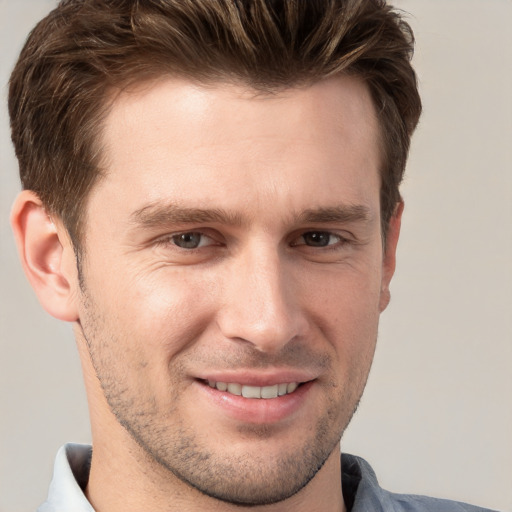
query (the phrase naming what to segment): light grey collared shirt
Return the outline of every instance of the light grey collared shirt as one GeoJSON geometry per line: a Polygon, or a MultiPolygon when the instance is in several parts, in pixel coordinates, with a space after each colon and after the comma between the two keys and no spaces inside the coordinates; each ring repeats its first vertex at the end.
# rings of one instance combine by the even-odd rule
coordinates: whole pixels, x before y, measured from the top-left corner
{"type": "MultiPolygon", "coordinates": [[[[383,490],[379,485],[375,474],[370,465],[363,459],[347,454],[342,454],[342,489],[348,512],[492,512],[486,509],[457,502],[414,495],[397,494],[383,490]]],[[[50,487],[47,501],[39,507],[37,512],[95,512],[86,498],[83,490],[87,484],[89,474],[92,449],[89,445],[67,444],[60,449],[56,458],[53,478],[50,487]]]]}

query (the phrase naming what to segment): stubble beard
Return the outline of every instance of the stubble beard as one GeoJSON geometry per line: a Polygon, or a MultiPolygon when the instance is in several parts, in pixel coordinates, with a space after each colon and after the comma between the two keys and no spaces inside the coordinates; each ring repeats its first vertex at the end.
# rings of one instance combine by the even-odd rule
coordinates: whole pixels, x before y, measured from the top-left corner
{"type": "MultiPolygon", "coordinates": [[[[175,425],[172,430],[158,426],[158,422],[152,421],[151,416],[135,414],[133,410],[122,405],[114,390],[108,389],[107,400],[114,415],[152,462],[171,473],[181,481],[205,495],[227,503],[242,506],[253,506],[273,504],[287,499],[296,494],[308,484],[323,466],[333,451],[337,451],[345,424],[341,429],[332,427],[331,417],[338,414],[333,410],[325,417],[318,419],[311,442],[294,447],[293,451],[281,453],[278,457],[241,453],[237,455],[211,452],[206,445],[199,443],[194,432],[181,425],[175,425]]],[[[261,426],[253,426],[245,429],[240,435],[258,440],[272,436],[272,429],[261,426]]],[[[350,419],[355,411],[357,405],[350,414],[350,419]]],[[[231,441],[226,438],[226,446],[231,441]]],[[[205,430],[209,429],[205,421],[205,430]]]]}
{"type": "MultiPolygon", "coordinates": [[[[146,460],[160,475],[162,468],[184,483],[209,497],[231,504],[249,507],[277,503],[293,496],[306,486],[320,470],[333,452],[338,451],[341,437],[357,408],[366,380],[367,372],[358,383],[341,390],[333,383],[332,387],[337,393],[330,395],[325,414],[318,419],[311,435],[299,446],[295,446],[276,457],[269,457],[259,453],[229,455],[208,450],[207,443],[209,425],[205,422],[203,440],[170,409],[165,414],[155,408],[155,402],[138,397],[136,386],[130,386],[123,378],[117,352],[122,345],[116,337],[110,334],[103,319],[89,297],[86,301],[86,321],[81,324],[82,333],[90,354],[91,361],[112,413],[146,455],[146,460]]],[[[255,425],[239,430],[242,436],[249,436],[259,441],[273,435],[272,427],[255,425]]]]}
{"type": "MultiPolygon", "coordinates": [[[[207,447],[198,444],[195,436],[184,429],[179,429],[167,434],[164,442],[159,442],[161,436],[158,432],[139,429],[137,423],[131,418],[122,417],[117,410],[118,417],[132,437],[150,458],[181,481],[205,495],[223,502],[240,506],[253,506],[273,504],[290,498],[306,486],[322,467],[332,452],[338,447],[340,435],[328,438],[324,421],[318,421],[316,440],[310,445],[306,444],[290,453],[281,454],[278,458],[269,458],[264,455],[245,454],[229,455],[210,452],[207,447]]],[[[264,428],[253,427],[251,434],[254,438],[272,434],[264,428]]]]}

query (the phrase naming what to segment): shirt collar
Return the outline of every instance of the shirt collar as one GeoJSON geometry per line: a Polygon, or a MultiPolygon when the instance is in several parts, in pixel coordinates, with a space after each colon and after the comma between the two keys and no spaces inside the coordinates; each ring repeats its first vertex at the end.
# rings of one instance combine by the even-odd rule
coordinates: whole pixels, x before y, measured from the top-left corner
{"type": "Polygon", "coordinates": [[[348,512],[392,512],[396,510],[389,492],[382,489],[379,484],[375,473],[370,465],[362,458],[352,455],[343,453],[342,456],[342,486],[345,500],[348,512]]]}
{"type": "Polygon", "coordinates": [[[90,445],[70,444],[65,445],[59,449],[55,461],[53,478],[50,487],[47,501],[39,507],[37,512],[68,512],[71,510],[74,512],[95,512],[85,495],[84,490],[88,480],[92,450],[90,445]]]}

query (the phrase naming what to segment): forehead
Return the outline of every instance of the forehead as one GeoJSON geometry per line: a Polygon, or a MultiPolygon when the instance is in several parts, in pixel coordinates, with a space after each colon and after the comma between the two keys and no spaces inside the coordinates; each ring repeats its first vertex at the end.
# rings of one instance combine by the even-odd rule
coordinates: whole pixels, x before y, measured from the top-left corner
{"type": "Polygon", "coordinates": [[[166,77],[136,85],[116,96],[105,124],[104,141],[108,149],[114,147],[116,137],[134,134],[139,128],[140,121],[151,124],[155,131],[147,135],[154,138],[157,130],[161,133],[169,128],[168,120],[172,119],[180,125],[172,135],[175,142],[191,143],[199,137],[217,138],[219,143],[223,137],[233,142],[232,136],[235,132],[238,140],[247,133],[252,136],[259,131],[261,135],[276,136],[283,134],[283,127],[288,134],[293,123],[299,129],[295,135],[305,137],[319,130],[325,139],[337,138],[338,142],[359,137],[361,128],[372,130],[376,129],[377,121],[372,100],[366,84],[357,77],[337,76],[308,86],[285,89],[265,93],[242,84],[222,83],[199,84],[176,78],[166,77]]]}
{"type": "Polygon", "coordinates": [[[366,189],[357,183],[371,184],[372,194],[379,186],[378,171],[379,163],[378,124],[369,92],[364,84],[356,78],[344,76],[325,80],[308,87],[283,90],[273,94],[263,94],[241,85],[223,84],[200,85],[176,79],[162,79],[118,95],[105,122],[102,138],[106,167],[106,174],[91,195],[99,195],[106,186],[111,196],[103,195],[104,204],[128,205],[133,211],[169,198],[192,202],[194,207],[208,206],[240,209],[272,196],[297,212],[329,203],[335,191],[343,189],[348,201],[360,203],[366,189]],[[305,196],[314,194],[317,204],[306,204],[305,196]]]}

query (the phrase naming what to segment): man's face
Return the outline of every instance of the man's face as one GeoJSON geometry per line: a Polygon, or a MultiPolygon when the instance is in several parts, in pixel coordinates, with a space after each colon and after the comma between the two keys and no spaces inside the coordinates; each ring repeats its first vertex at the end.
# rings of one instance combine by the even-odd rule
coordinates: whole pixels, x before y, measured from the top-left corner
{"type": "Polygon", "coordinates": [[[226,84],[206,88],[175,80],[163,81],[119,97],[107,119],[103,136],[107,172],[92,191],[87,207],[85,250],[80,308],[79,342],[87,340],[93,366],[111,410],[92,411],[97,431],[111,411],[147,455],[148,464],[155,464],[212,497],[239,503],[268,503],[286,498],[305,486],[330,456],[336,456],[340,438],[355,409],[366,381],[374,351],[379,314],[386,304],[387,285],[392,273],[384,257],[380,230],[377,122],[367,89],[355,79],[343,77],[269,96],[226,84]]]}

